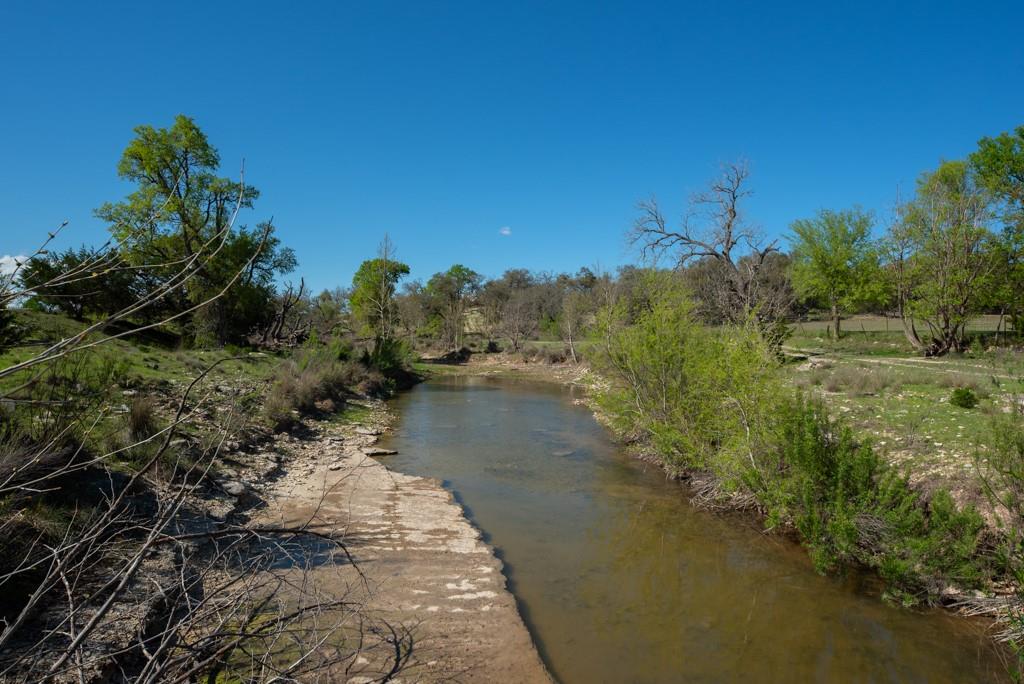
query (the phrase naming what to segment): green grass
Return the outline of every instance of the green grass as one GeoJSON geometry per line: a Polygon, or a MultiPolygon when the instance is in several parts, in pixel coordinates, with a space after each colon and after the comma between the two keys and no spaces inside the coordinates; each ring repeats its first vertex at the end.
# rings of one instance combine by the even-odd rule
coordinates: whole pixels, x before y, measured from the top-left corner
{"type": "MultiPolygon", "coordinates": [[[[267,379],[278,363],[278,358],[270,354],[235,350],[170,349],[151,342],[124,338],[112,340],[97,347],[95,351],[77,352],[111,360],[116,363],[118,380],[125,388],[153,385],[163,382],[179,383],[189,381],[215,362],[237,356],[242,358],[222,362],[210,375],[211,380],[250,379],[267,379]]],[[[40,352],[47,344],[80,332],[86,324],[58,315],[24,310],[18,312],[18,321],[29,330],[28,340],[41,343],[12,349],[0,355],[0,369],[27,360],[40,352]]],[[[20,384],[20,378],[8,378],[0,382],[0,390],[20,384]]],[[[103,335],[96,334],[90,339],[101,339],[103,335]]]]}
{"type": "MultiPolygon", "coordinates": [[[[842,332],[892,332],[902,334],[902,325],[900,319],[874,315],[857,315],[842,319],[841,328],[842,332]]],[[[827,335],[827,330],[831,324],[831,320],[816,320],[793,323],[792,327],[794,334],[811,335],[827,335]]],[[[995,332],[1000,324],[1000,317],[996,315],[983,315],[972,320],[968,325],[968,331],[981,332],[995,332]]],[[[918,325],[923,327],[924,323],[918,322],[918,325]]]]}
{"type": "MultiPolygon", "coordinates": [[[[0,395],[14,391],[13,397],[58,400],[63,408],[53,413],[33,411],[29,404],[20,404],[10,416],[10,426],[31,439],[46,438],[47,430],[70,421],[75,426],[72,432],[88,449],[97,453],[117,453],[109,465],[118,470],[131,470],[151,457],[155,441],[120,452],[139,437],[133,434],[132,409],[137,402],[150,402],[154,430],[167,425],[186,386],[207,368],[220,361],[196,388],[192,400],[208,397],[212,401],[204,411],[213,421],[198,420],[179,427],[179,433],[203,444],[217,436],[206,432],[227,415],[220,413],[228,401],[234,406],[229,428],[232,432],[241,428],[249,416],[258,415],[264,389],[280,362],[277,356],[240,350],[171,349],[155,342],[175,339],[172,334],[156,334],[141,340],[136,337],[110,340],[92,349],[73,353],[64,360],[44,363],[0,380],[0,395]],[[55,388],[56,394],[48,394],[50,386],[55,388]]],[[[20,310],[19,322],[28,329],[27,341],[37,344],[22,346],[0,354],[0,369],[33,357],[48,344],[81,331],[85,324],[57,315],[20,310]]],[[[98,333],[92,339],[103,339],[98,333]]]]}
{"type": "Polygon", "coordinates": [[[348,402],[343,409],[334,414],[329,418],[329,422],[340,425],[363,424],[373,415],[374,411],[371,407],[348,402]]]}
{"type": "Polygon", "coordinates": [[[915,481],[943,486],[979,504],[981,495],[974,459],[982,458],[989,447],[992,417],[1007,410],[1024,391],[1021,370],[1024,354],[1001,352],[974,357],[948,357],[935,361],[906,356],[881,359],[871,355],[830,354],[828,359],[786,365],[782,371],[790,382],[821,396],[835,414],[846,419],[859,437],[870,439],[887,460],[904,468],[915,481]],[[949,400],[956,387],[968,387],[979,397],[979,406],[968,409],[953,405],[949,400]]]}
{"type": "MultiPolygon", "coordinates": [[[[837,341],[830,338],[828,334],[829,321],[821,320],[795,322],[790,325],[791,335],[784,346],[791,351],[811,351],[819,353],[849,353],[870,356],[898,356],[915,352],[906,339],[899,319],[870,315],[858,315],[843,320],[841,325],[842,337],[837,341]]],[[[967,327],[968,333],[978,334],[988,338],[994,337],[1000,325],[999,315],[985,315],[972,320],[967,327]]],[[[924,331],[927,326],[919,321],[917,330],[924,331]]]]}

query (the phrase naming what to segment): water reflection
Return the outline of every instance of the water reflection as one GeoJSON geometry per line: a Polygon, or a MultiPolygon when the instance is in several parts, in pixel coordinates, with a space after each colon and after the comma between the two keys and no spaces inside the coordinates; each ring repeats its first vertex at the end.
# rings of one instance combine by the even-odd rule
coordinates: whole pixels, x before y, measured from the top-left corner
{"type": "Polygon", "coordinates": [[[813,572],[803,551],[783,539],[762,534],[752,525],[690,508],[676,483],[667,482],[658,469],[624,458],[586,410],[572,405],[569,394],[557,387],[479,378],[457,378],[423,384],[397,401],[400,423],[391,444],[401,452],[389,464],[401,471],[443,478],[472,511],[473,518],[505,560],[514,590],[550,668],[563,682],[790,681],[900,681],[941,682],[994,681],[1004,677],[1000,659],[975,624],[939,612],[915,613],[888,607],[858,577],[822,578],[813,572]]]}

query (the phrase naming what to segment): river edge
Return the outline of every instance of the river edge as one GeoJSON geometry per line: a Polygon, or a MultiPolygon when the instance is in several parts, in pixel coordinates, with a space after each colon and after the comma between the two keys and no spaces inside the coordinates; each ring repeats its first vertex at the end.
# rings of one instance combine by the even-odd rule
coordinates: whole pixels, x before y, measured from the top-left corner
{"type": "Polygon", "coordinates": [[[549,682],[553,681],[518,610],[516,599],[508,588],[501,561],[451,493],[438,480],[404,474],[386,467],[386,454],[375,444],[390,431],[395,417],[384,401],[363,402],[358,419],[319,421],[305,426],[314,433],[300,440],[284,437],[290,467],[266,490],[266,506],[259,514],[260,523],[289,525],[314,520],[319,528],[335,531],[344,540],[355,564],[322,564],[312,569],[313,579],[327,589],[353,597],[360,605],[361,618],[369,621],[357,656],[336,679],[354,684],[383,680],[549,682]]]}
{"type": "MultiPolygon", "coordinates": [[[[739,494],[722,496],[717,479],[705,471],[671,468],[649,444],[619,433],[594,399],[593,392],[603,386],[604,381],[586,365],[531,363],[514,360],[499,354],[472,355],[467,362],[458,364],[429,364],[423,367],[427,375],[452,376],[467,375],[515,381],[548,383],[574,388],[581,391],[573,402],[586,408],[631,458],[659,467],[669,479],[678,481],[684,489],[680,493],[694,506],[728,516],[736,516],[736,523],[755,525],[764,533],[764,517],[752,497],[739,494]]],[[[993,648],[1003,655],[1008,672],[1014,672],[1012,647],[1000,635],[1006,624],[1004,602],[1015,593],[1010,587],[1004,587],[994,596],[952,592],[934,607],[982,625],[990,636],[993,648]]],[[[869,568],[850,568],[856,572],[866,572],[877,583],[879,600],[885,601],[883,581],[869,568]]],[[[802,546],[794,530],[774,529],[769,531],[802,546]]]]}

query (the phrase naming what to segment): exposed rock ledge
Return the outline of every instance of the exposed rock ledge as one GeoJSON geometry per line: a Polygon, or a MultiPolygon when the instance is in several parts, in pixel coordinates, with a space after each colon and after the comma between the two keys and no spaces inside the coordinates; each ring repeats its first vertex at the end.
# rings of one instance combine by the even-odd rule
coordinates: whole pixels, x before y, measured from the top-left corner
{"type": "MultiPolygon", "coordinates": [[[[391,624],[412,627],[412,646],[407,662],[393,681],[551,682],[518,611],[514,598],[506,587],[501,563],[439,481],[396,473],[362,451],[377,439],[371,434],[387,423],[384,407],[374,409],[373,430],[364,425],[326,426],[325,434],[306,450],[305,469],[296,460],[285,476],[278,480],[261,517],[270,522],[308,520],[312,514],[327,527],[343,530],[347,544],[366,580],[366,612],[391,624]]],[[[390,633],[366,636],[381,641],[377,649],[370,644],[341,680],[353,684],[381,680],[390,670],[395,654],[390,633]]],[[[329,563],[315,569],[322,581],[360,584],[354,567],[329,563]]]]}

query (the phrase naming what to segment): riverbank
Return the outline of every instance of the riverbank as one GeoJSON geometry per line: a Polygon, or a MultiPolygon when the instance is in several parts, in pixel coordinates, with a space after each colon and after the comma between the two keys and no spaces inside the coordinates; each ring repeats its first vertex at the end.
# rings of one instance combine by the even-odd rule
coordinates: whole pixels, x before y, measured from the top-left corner
{"type": "Polygon", "coordinates": [[[362,630],[359,655],[345,666],[344,681],[356,683],[398,677],[415,681],[464,681],[551,682],[520,615],[502,573],[502,564],[463,513],[462,508],[437,480],[406,475],[387,468],[385,451],[374,445],[394,419],[384,402],[366,402],[355,420],[322,421],[308,426],[315,433],[289,444],[291,466],[267,493],[267,507],[258,516],[263,525],[294,526],[311,520],[317,529],[334,532],[344,542],[351,560],[337,557],[313,566],[308,580],[336,593],[345,594],[360,605],[360,614],[369,621],[362,630]]]}

